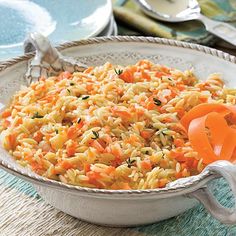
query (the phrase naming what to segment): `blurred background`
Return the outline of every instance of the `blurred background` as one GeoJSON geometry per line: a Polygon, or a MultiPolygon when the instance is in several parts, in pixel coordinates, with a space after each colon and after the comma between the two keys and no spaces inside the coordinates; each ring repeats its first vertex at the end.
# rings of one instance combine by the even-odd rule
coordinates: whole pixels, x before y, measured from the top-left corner
{"type": "MultiPolygon", "coordinates": [[[[67,41],[85,39],[91,37],[125,35],[143,35],[169,38],[196,43],[213,47],[226,51],[232,54],[236,54],[235,47],[214,36],[205,30],[205,26],[200,22],[195,20],[184,22],[174,23],[164,22],[150,17],[144,14],[137,1],[133,0],[52,0],[0,0],[0,61],[23,54],[23,41],[29,32],[37,31],[47,36],[56,45],[67,41]]],[[[236,0],[198,0],[202,14],[212,19],[219,21],[226,22],[236,27],[236,0]]],[[[173,5],[172,10],[179,8],[182,4],[188,0],[150,0],[146,2],[155,2],[157,10],[162,10],[158,8],[164,2],[168,2],[173,5]]]]}

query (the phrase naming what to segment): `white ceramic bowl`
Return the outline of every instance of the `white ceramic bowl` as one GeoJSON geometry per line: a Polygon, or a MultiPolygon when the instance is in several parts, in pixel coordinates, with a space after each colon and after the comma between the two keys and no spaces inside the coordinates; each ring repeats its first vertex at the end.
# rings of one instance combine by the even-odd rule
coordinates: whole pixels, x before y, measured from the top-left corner
{"type": "MultiPolygon", "coordinates": [[[[68,185],[41,177],[29,170],[18,165],[8,153],[2,148],[0,148],[0,166],[7,171],[32,183],[44,200],[59,209],[71,215],[83,220],[103,225],[122,226],[132,226],[152,223],[175,216],[191,208],[197,204],[198,200],[203,203],[208,211],[216,218],[225,223],[232,224],[236,224],[236,208],[230,209],[225,208],[218,203],[210,192],[208,182],[215,178],[222,176],[227,180],[235,196],[236,194],[236,167],[231,163],[224,161],[219,161],[210,165],[199,175],[178,180],[169,184],[164,189],[142,190],[106,190],[85,188],[68,185]]],[[[116,64],[132,64],[144,58],[154,61],[156,63],[164,64],[181,69],[194,68],[198,77],[204,80],[208,74],[215,72],[221,72],[225,81],[228,86],[235,87],[236,83],[235,77],[236,65],[236,58],[220,51],[198,45],[164,39],[145,37],[125,37],[97,38],[75,42],[67,43],[59,47],[62,54],[77,58],[82,62],[88,65],[99,65],[109,61],[116,64]]],[[[28,55],[13,59],[4,63],[0,64],[0,100],[2,104],[7,104],[12,95],[25,81],[23,77],[27,69],[28,59],[32,58],[34,54],[26,54],[28,55]]]]}

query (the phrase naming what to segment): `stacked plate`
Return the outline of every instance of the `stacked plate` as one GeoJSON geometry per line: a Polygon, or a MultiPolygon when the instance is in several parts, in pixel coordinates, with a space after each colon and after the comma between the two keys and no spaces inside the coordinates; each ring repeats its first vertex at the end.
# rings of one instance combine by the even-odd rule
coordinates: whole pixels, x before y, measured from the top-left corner
{"type": "Polygon", "coordinates": [[[0,26],[0,60],[2,60],[23,54],[22,46],[25,38],[28,33],[37,31],[49,37],[50,41],[56,45],[67,41],[83,39],[91,37],[117,35],[117,26],[112,13],[112,5],[111,0],[49,0],[0,0],[0,13],[1,17],[0,26]]]}

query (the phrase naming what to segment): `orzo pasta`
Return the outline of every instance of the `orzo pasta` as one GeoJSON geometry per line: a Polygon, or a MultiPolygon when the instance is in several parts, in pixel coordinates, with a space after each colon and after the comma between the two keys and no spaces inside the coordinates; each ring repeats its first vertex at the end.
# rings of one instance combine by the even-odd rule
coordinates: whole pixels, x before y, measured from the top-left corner
{"type": "Polygon", "coordinates": [[[125,67],[117,66],[107,63],[103,66],[91,67],[82,73],[76,72],[72,74],[63,71],[58,77],[42,78],[28,87],[24,87],[15,94],[9,106],[1,115],[2,144],[19,163],[30,168],[40,175],[69,184],[94,188],[115,189],[145,189],[162,188],[170,181],[200,173],[204,167],[201,157],[192,148],[187,135],[180,122],[184,114],[197,105],[203,103],[213,103],[236,104],[236,90],[225,88],[224,84],[218,74],[212,74],[203,82],[198,80],[191,70],[182,71],[153,63],[143,59],[135,65],[125,67]]]}

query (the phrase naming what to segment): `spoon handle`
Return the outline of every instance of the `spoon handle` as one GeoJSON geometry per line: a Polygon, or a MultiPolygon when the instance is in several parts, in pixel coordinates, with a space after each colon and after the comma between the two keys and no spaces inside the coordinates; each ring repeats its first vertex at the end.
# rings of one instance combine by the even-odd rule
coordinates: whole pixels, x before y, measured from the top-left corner
{"type": "Polygon", "coordinates": [[[232,26],[229,24],[213,20],[210,19],[201,14],[199,18],[197,19],[204,23],[206,30],[233,45],[236,46],[236,28],[232,26]]]}

